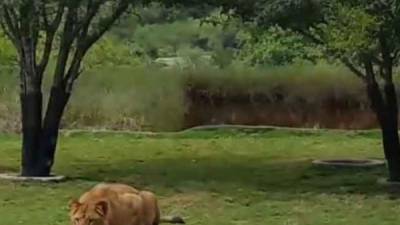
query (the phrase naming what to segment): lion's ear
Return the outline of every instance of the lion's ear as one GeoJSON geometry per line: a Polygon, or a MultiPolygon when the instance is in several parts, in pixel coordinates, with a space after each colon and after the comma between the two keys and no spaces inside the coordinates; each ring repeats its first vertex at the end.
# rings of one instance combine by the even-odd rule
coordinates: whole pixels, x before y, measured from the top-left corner
{"type": "Polygon", "coordinates": [[[69,201],[69,207],[71,211],[76,211],[81,205],[81,204],[77,199],[73,199],[69,201]]]}
{"type": "Polygon", "coordinates": [[[105,217],[107,215],[109,207],[108,208],[108,204],[107,201],[100,201],[96,203],[95,208],[96,213],[98,213],[101,217],[105,217]]]}

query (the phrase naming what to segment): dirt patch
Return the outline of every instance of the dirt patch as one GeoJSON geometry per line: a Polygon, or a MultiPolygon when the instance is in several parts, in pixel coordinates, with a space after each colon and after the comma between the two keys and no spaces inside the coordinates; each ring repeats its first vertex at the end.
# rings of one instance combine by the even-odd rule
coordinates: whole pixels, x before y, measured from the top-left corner
{"type": "Polygon", "coordinates": [[[0,173],[12,172],[16,172],[16,169],[14,168],[0,165],[0,173]]]}
{"type": "Polygon", "coordinates": [[[193,192],[189,193],[184,193],[176,194],[172,196],[163,198],[160,198],[160,206],[163,207],[167,207],[172,205],[176,205],[181,206],[179,207],[183,209],[185,208],[189,208],[193,205],[196,205],[196,203],[204,201],[204,199],[209,197],[209,194],[202,192],[193,192]]]}

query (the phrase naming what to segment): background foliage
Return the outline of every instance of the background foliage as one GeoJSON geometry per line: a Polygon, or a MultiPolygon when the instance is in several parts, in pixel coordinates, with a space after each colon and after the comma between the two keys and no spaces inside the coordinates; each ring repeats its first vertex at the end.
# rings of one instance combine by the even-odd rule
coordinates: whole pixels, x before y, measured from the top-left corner
{"type": "MultiPolygon", "coordinates": [[[[326,60],[324,53],[325,49],[311,42],[294,31],[284,30],[277,25],[265,30],[254,22],[228,18],[219,8],[211,7],[167,7],[155,3],[146,7],[138,8],[123,20],[91,50],[84,64],[85,71],[77,86],[63,123],[65,128],[99,128],[149,130],[181,130],[187,107],[186,91],[192,88],[202,89],[207,95],[234,96],[243,96],[260,93],[265,96],[274,96],[277,89],[284,90],[286,104],[301,108],[303,101],[311,103],[317,107],[328,99],[346,99],[356,103],[353,107],[368,110],[368,104],[364,91],[364,86],[347,70],[335,60],[326,60]],[[166,63],[157,63],[159,59],[175,64],[182,63],[183,67],[164,68],[166,63]]],[[[324,37],[330,40],[333,48],[349,52],[371,45],[368,34],[376,25],[376,20],[368,15],[362,10],[345,5],[331,12],[337,13],[341,19],[330,22],[324,37]],[[342,34],[355,30],[354,35],[344,39],[342,34]]],[[[9,41],[0,32],[0,131],[17,131],[19,127],[19,118],[17,74],[15,67],[15,53],[9,41]]],[[[278,13],[281,8],[262,8],[278,13]]],[[[259,22],[266,16],[266,12],[260,12],[259,22]]],[[[248,7],[262,7],[248,3],[248,7]]],[[[282,16],[279,21],[286,21],[282,16]]],[[[308,22],[305,17],[301,22],[308,22]]],[[[45,82],[50,83],[49,76],[45,82]]],[[[305,11],[308,6],[302,6],[305,11]]]]}

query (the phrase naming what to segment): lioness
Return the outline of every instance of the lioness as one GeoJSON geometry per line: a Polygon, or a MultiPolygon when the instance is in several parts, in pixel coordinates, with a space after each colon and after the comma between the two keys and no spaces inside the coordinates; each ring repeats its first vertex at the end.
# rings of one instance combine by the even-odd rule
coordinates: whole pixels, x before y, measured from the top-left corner
{"type": "Polygon", "coordinates": [[[70,217],[72,225],[157,225],[160,223],[185,223],[180,217],[164,217],[160,218],[160,213],[155,195],[153,193],[146,191],[140,191],[130,186],[122,184],[98,184],[90,190],[82,195],[78,200],[72,200],[70,203],[70,217]]]}

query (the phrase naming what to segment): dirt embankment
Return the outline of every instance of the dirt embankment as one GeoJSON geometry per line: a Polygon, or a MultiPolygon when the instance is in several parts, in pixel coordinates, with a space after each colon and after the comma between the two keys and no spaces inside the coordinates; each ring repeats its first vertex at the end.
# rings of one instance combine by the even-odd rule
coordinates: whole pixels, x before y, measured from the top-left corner
{"type": "Polygon", "coordinates": [[[186,110],[184,122],[184,127],[187,128],[200,125],[217,124],[235,124],[258,125],[270,125],[294,127],[312,127],[342,129],[364,129],[377,128],[378,126],[374,113],[371,111],[368,103],[352,99],[345,96],[325,98],[317,102],[310,101],[306,99],[293,97],[288,97],[281,93],[274,93],[269,95],[263,94],[243,94],[237,95],[216,93],[212,94],[203,89],[191,89],[186,92],[186,110]]]}

